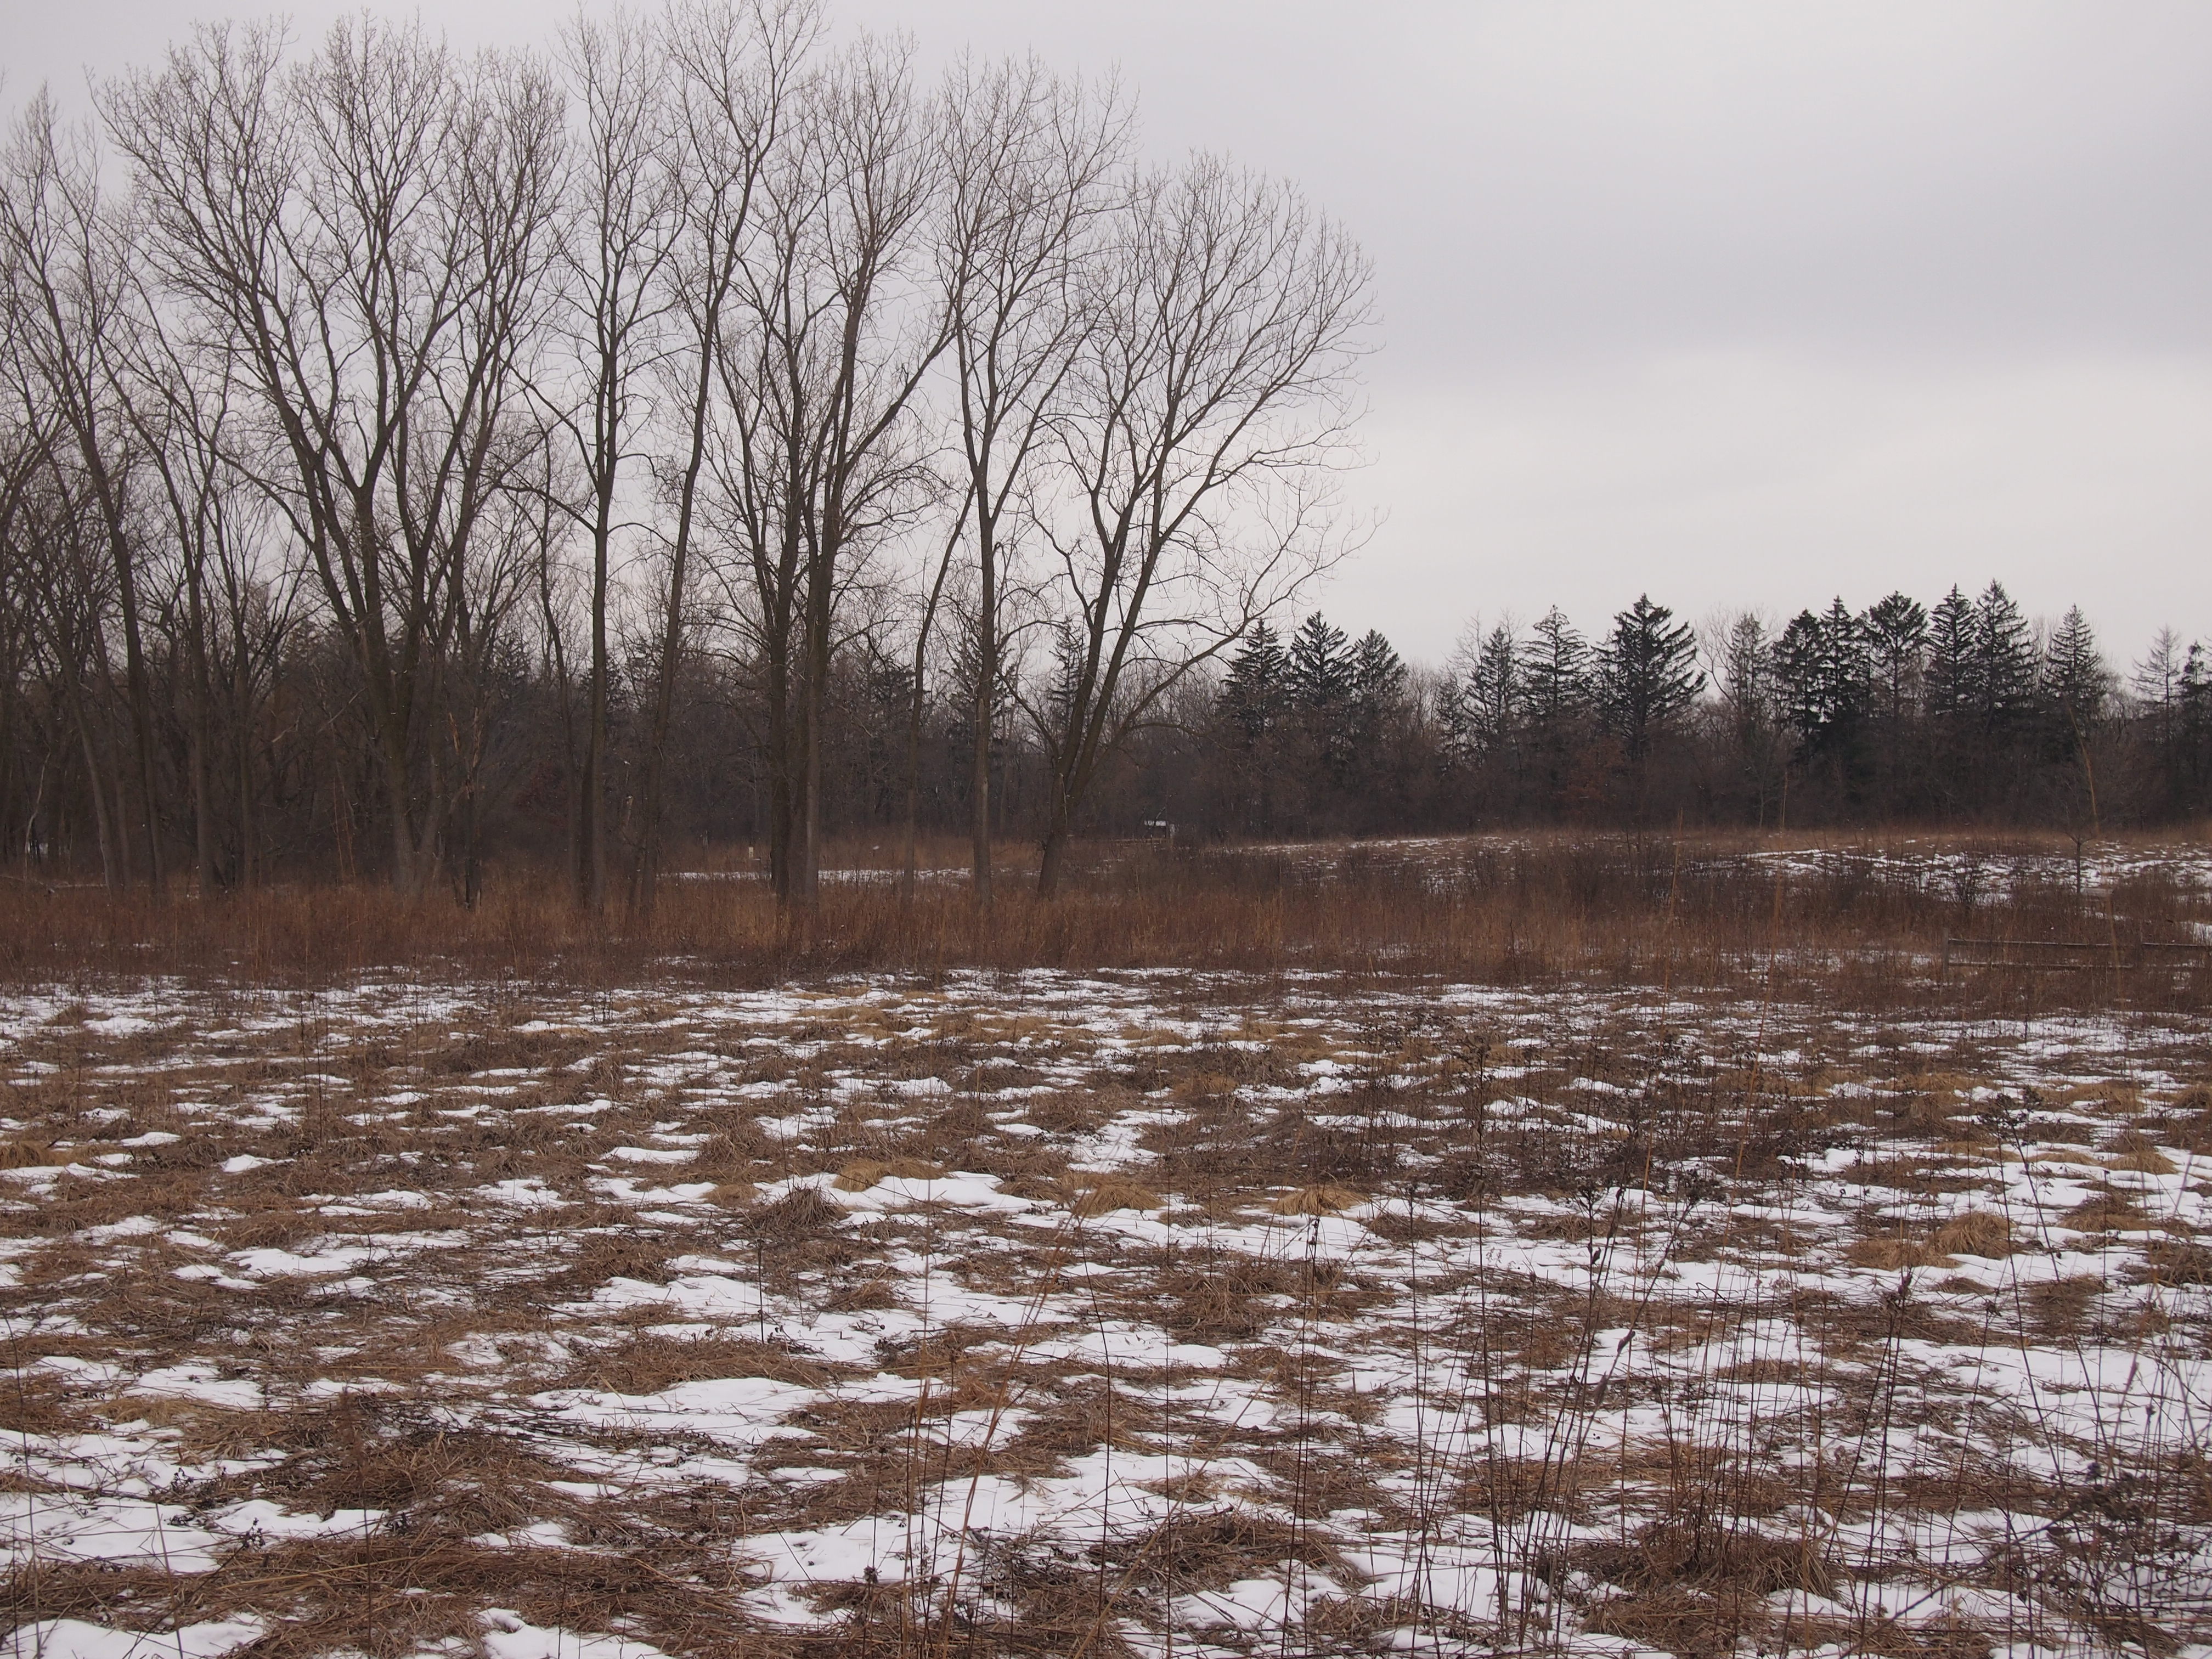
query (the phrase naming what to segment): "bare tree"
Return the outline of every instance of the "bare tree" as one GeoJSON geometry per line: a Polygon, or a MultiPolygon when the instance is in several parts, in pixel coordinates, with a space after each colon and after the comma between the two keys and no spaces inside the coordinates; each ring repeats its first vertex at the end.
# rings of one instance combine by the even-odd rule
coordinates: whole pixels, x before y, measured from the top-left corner
{"type": "Polygon", "coordinates": [[[916,392],[945,343],[940,311],[915,273],[934,170],[904,51],[863,40],[808,80],[790,130],[763,173],[760,234],[734,285],[744,326],[725,331],[720,362],[720,452],[715,462],[725,528],[738,553],[729,575],[749,652],[761,674],[770,786],[770,863],[779,897],[806,906],[815,901],[819,868],[825,702],[839,600],[857,575],[857,564],[913,512],[927,483],[915,430],[916,392]]]}
{"type": "Polygon", "coordinates": [[[210,568],[224,562],[238,516],[232,507],[240,487],[222,447],[231,389],[218,362],[212,372],[194,375],[172,349],[150,308],[141,307],[128,319],[132,343],[121,407],[142,447],[167,521],[184,612],[180,629],[190,683],[185,693],[188,782],[192,810],[196,891],[204,898],[218,887],[215,807],[210,769],[215,714],[207,585],[210,568]]]}
{"type": "MultiPolygon", "coordinates": [[[[124,641],[138,805],[149,884],[157,892],[164,884],[152,707],[140,622],[132,489],[139,458],[116,405],[117,352],[129,331],[129,281],[124,234],[100,196],[98,161],[89,132],[64,131],[51,100],[42,91],[21,118],[7,147],[0,198],[0,233],[10,245],[11,309],[18,319],[20,357],[34,376],[60,428],[98,520],[113,570],[124,641]]],[[[58,446],[49,455],[58,465],[58,446]]]]}
{"type": "Polygon", "coordinates": [[[111,135],[133,161],[164,279],[210,337],[226,340],[262,410],[266,487],[307,553],[331,616],[357,662],[386,798],[392,884],[410,894],[422,886],[432,830],[445,815],[435,773],[420,799],[415,757],[436,716],[443,654],[451,642],[471,543],[493,494],[506,487],[532,441],[515,409],[519,373],[541,319],[560,140],[558,98],[544,70],[529,59],[486,58],[465,67],[422,33],[368,21],[336,27],[315,56],[288,74],[274,31],[201,30],[161,69],[111,87],[104,102],[111,135]]]}
{"type": "Polygon", "coordinates": [[[684,643],[693,542],[700,520],[699,489],[706,465],[732,294],[753,243],[763,175],[788,122],[793,87],[823,27],[812,0],[758,0],[750,6],[699,0],[672,8],[663,27],[668,65],[674,80],[672,149],[676,186],[676,254],[667,264],[673,339],[660,362],[670,406],[680,418],[660,483],[673,507],[661,602],[654,690],[646,741],[632,904],[639,914],[651,913],[659,872],[666,752],[684,643]]]}
{"type": "Polygon", "coordinates": [[[1084,269],[1091,316],[1056,430],[1060,498],[1045,524],[1056,562],[1051,586],[1057,617],[1055,666],[1048,684],[1024,696],[1050,772],[1039,891],[1055,891],[1068,839],[1103,760],[1160,708],[1179,684],[1341,553],[1334,511],[1334,471],[1349,457],[1351,373],[1369,315],[1370,268],[1340,228],[1312,215],[1290,188],[1200,155],[1180,168],[1133,179],[1110,245],[1084,269]]]}
{"type": "MultiPolygon", "coordinates": [[[[975,590],[970,793],[973,890],[979,906],[992,902],[991,757],[1001,672],[1001,579],[1008,521],[1018,510],[1092,314],[1077,280],[1113,203],[1111,186],[1127,143],[1128,114],[1110,87],[1094,97],[1055,77],[1034,58],[979,68],[964,60],[949,74],[941,98],[947,175],[939,276],[947,305],[966,521],[972,526],[975,590]]],[[[918,643],[914,699],[921,706],[922,648],[918,643]]]]}
{"type": "Polygon", "coordinates": [[[657,34],[634,14],[618,9],[599,19],[580,11],[562,32],[561,57],[580,121],[568,186],[571,201],[562,241],[563,331],[578,372],[577,396],[554,391],[550,413],[574,447],[586,491],[574,510],[590,540],[590,660],[574,874],[580,907],[595,914],[604,907],[606,881],[610,562],[622,479],[647,415],[641,392],[660,346],[657,332],[667,298],[661,275],[676,248],[678,196],[665,97],[666,62],[657,34]]]}

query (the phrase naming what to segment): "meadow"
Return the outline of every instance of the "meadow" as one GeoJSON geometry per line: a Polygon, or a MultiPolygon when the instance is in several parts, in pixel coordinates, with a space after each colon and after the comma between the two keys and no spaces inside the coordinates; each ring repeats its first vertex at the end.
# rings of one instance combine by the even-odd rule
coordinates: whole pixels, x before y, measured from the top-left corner
{"type": "Polygon", "coordinates": [[[0,1306],[12,1651],[44,1659],[446,1654],[527,1659],[710,1656],[1570,1654],[2185,1655],[2212,1634],[2212,854],[2203,840],[1559,835],[1318,846],[1101,848],[1055,902],[1008,890],[983,918],[943,856],[908,883],[878,848],[847,848],[816,914],[785,915],[742,860],[671,884],[649,927],[580,920],[547,879],[498,873],[473,909],[343,887],[154,903],[81,889],[0,890],[0,1306]]]}

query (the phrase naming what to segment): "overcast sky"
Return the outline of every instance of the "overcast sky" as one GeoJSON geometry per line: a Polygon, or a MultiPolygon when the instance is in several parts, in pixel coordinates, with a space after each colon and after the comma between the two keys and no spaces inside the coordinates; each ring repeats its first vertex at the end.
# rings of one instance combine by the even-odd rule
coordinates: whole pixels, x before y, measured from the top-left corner
{"type": "MultiPolygon", "coordinates": [[[[1534,617],[1555,600],[1590,629],[1642,590],[1692,619],[1740,604],[1784,614],[1838,593],[1858,606],[1899,586],[1928,601],[1999,577],[2033,613],[2083,605],[2118,660],[2134,657],[2159,625],[2212,638],[2212,7],[2197,0],[2082,3],[1258,3],[1256,0],[1127,0],[1074,9],[994,0],[836,0],[848,26],[911,30],[926,58],[1032,50],[1067,69],[1119,71],[1141,96],[1148,149],[1164,157],[1204,147],[1292,179],[1358,234],[1375,259],[1383,323],[1368,378],[1367,465],[1350,494],[1384,522],[1319,601],[1344,626],[1382,628],[1409,655],[1439,661],[1470,615],[1534,617]]],[[[0,57],[10,107],[42,78],[78,104],[85,75],[151,56],[192,9],[154,0],[0,0],[0,57]]],[[[541,40],[552,5],[457,0],[423,12],[463,43],[541,40]]],[[[289,9],[301,33],[314,34],[342,8],[319,0],[289,9]]]]}

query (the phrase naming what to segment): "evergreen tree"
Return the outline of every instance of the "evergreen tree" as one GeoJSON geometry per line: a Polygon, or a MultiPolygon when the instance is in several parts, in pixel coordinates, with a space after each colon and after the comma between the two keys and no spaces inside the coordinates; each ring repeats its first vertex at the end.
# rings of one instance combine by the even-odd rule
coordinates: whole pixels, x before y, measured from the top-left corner
{"type": "Polygon", "coordinates": [[[1401,658],[1380,631],[1370,630],[1352,647],[1350,657],[1344,750],[1339,759],[1337,782],[1352,792],[1346,804],[1354,829],[1372,828],[1401,811],[1407,777],[1399,762],[1409,704],[1409,674],[1401,658]]]}
{"type": "Polygon", "coordinates": [[[1330,714],[1341,709],[1351,699],[1352,665],[1346,636],[1317,612],[1309,616],[1294,635],[1288,654],[1288,687],[1291,701],[1301,713],[1310,716],[1330,714]]]}
{"type": "Polygon", "coordinates": [[[1853,764],[1872,690],[1872,659],[1862,622],[1837,598],[1823,616],[1803,611],[1790,623],[1775,645],[1774,670],[1783,714],[1796,734],[1800,757],[1806,760],[1827,759],[1844,769],[1853,764]]]}
{"type": "Polygon", "coordinates": [[[2176,698],[2179,707],[2174,751],[2168,765],[2175,805],[2181,811],[2201,813],[2212,808],[2212,658],[2200,642],[2191,643],[2176,681],[2176,698]]]}
{"type": "Polygon", "coordinates": [[[1765,623],[1755,613],[1743,612],[1730,625],[1723,647],[1721,694],[1738,729],[1765,725],[1772,718],[1773,659],[1765,623]]]}
{"type": "Polygon", "coordinates": [[[1564,613],[1554,605],[1533,625],[1522,653],[1522,685],[1530,775],[1544,803],[1554,807],[1563,804],[1571,782],[1577,778],[1586,746],[1587,717],[1590,698],[1590,649],[1564,613]]]}
{"type": "Polygon", "coordinates": [[[1272,834],[1276,830],[1278,782],[1281,763],[1279,733],[1291,708],[1290,661],[1274,630],[1265,620],[1255,624],[1231,662],[1216,708],[1231,746],[1226,791],[1247,833],[1272,834]]]}
{"type": "Polygon", "coordinates": [[[1522,649],[1509,626],[1503,623],[1494,625],[1482,639],[1466,675],[1462,699],[1475,747],[1485,753],[1498,754],[1510,748],[1523,713],[1524,692],[1522,649]]]}
{"type": "Polygon", "coordinates": [[[1589,648],[1565,614],[1554,605],[1531,627],[1529,637],[1520,655],[1522,701],[1531,726],[1554,731],[1576,719],[1585,708],[1589,697],[1589,648]]]}
{"type": "Polygon", "coordinates": [[[1352,648],[1347,677],[1349,700],[1359,721],[1371,723],[1404,707],[1409,673],[1401,658],[1380,631],[1371,630],[1352,648]]]}
{"type": "Polygon", "coordinates": [[[2087,618],[2078,605],[2070,608],[2045,641],[2039,676],[2039,701],[2042,750],[2047,762],[2087,763],[2089,742],[2102,723],[2112,679],[2087,618]]]}
{"type": "Polygon", "coordinates": [[[1977,717],[1983,731],[1992,737],[2008,733],[2025,723],[2035,706],[2037,657],[2029,625],[2019,608],[1999,583],[1993,580],[1975,605],[1972,682],[1977,717]]]}
{"type": "Polygon", "coordinates": [[[1289,658],[1273,628],[1263,620],[1255,624],[1232,662],[1223,688],[1221,702],[1223,714],[1242,735],[1248,747],[1258,743],[1276,728],[1290,703],[1289,658]]]}
{"type": "Polygon", "coordinates": [[[1901,592],[1893,592],[1869,608],[1862,620],[1862,632],[1867,647],[1880,714],[1892,723],[1900,722],[1909,714],[1917,696],[1929,631],[1929,614],[1920,604],[1901,592]]]}
{"type": "Polygon", "coordinates": [[[1293,637],[1288,653],[1288,687],[1301,741],[1297,768],[1310,810],[1330,802],[1347,783],[1355,746],[1352,729],[1354,658],[1346,635],[1316,612],[1308,617],[1293,637]]]}
{"type": "Polygon", "coordinates": [[[1706,677],[1696,668],[1693,632],[1686,623],[1669,626],[1674,614],[1668,608],[1653,604],[1646,594],[1614,617],[1611,635],[1595,653],[1593,686],[1598,712],[1608,730],[1614,735],[1632,770],[1641,769],[1654,737],[1686,709],[1705,687],[1706,677]]]}
{"type": "Polygon", "coordinates": [[[1963,719],[1978,707],[1978,696],[1975,688],[1977,629],[1974,605],[1955,584],[1929,617],[1924,675],[1924,706],[1929,715],[1946,722],[1963,719]]]}
{"type": "Polygon", "coordinates": [[[2047,642],[2042,666],[2041,690],[2045,706],[2056,714],[2057,726],[2085,732],[2102,718],[2112,680],[2087,618],[2077,605],[2069,609],[2047,642]]]}
{"type": "Polygon", "coordinates": [[[1774,653],[1766,623],[1756,613],[1745,611],[1732,621],[1722,647],[1720,693],[1729,750],[1728,760],[1760,825],[1765,823],[1768,808],[1780,781],[1781,756],[1776,727],[1774,653]]]}

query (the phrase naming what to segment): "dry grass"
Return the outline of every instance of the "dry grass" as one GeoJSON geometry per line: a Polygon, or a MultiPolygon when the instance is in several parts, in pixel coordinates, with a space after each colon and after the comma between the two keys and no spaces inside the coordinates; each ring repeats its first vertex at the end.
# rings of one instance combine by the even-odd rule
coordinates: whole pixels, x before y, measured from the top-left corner
{"type": "MultiPolygon", "coordinates": [[[[485,1611],[690,1659],[890,1659],[1175,1651],[1588,1655],[1625,1641],[1698,1659],[1747,1651],[1978,1659],[1994,1650],[2166,1655],[2212,1629],[2177,1586],[2212,1555],[2212,1449],[2202,1434],[2212,1237],[2188,1149],[2212,1143],[2202,1013],[2110,983],[1930,982],[1922,945],[1957,922],[1955,898],[1786,884],[1779,931],[1771,872],[1693,867],[1742,848],[1627,841],[1561,837],[1431,878],[1339,848],[1316,868],[1231,854],[1095,873],[1059,908],[1010,898],[986,935],[953,894],[831,893],[811,943],[711,888],[647,941],[579,927],[558,903],[407,918],[374,895],[328,895],[353,939],[269,951],[267,984],[110,989],[127,929],[79,954],[67,988],[15,997],[0,1072],[17,1160],[0,1159],[10,1495],[46,1517],[88,1496],[161,1504],[169,1542],[258,1501],[296,1524],[367,1512],[327,1536],[218,1538],[190,1568],[20,1553],[5,1614],[155,1632],[245,1613],[267,1621],[255,1656],[495,1651],[485,1611]],[[1040,949],[1206,963],[1208,906],[1259,973],[1035,979],[935,971],[1040,949]],[[988,1525],[976,1492],[1064,1502],[1058,1524],[988,1525]],[[1395,969],[1457,963],[1544,987],[1472,991],[1395,969]],[[311,983],[386,945],[406,980],[311,983]],[[535,977],[470,974],[558,938],[563,956],[535,977]],[[650,965],[705,917],[733,931],[688,963],[650,965]],[[921,973],[839,979],[835,968],[902,962],[933,938],[921,973]],[[816,1568],[808,1547],[832,1536],[867,1550],[816,1568]],[[762,996],[697,989],[790,974],[762,996]],[[1067,1496],[1109,1471],[1113,1504],[1067,1496]]],[[[229,923],[179,904],[140,960],[179,969],[229,923]]],[[[2047,892],[1990,925],[2057,925],[2047,892]]]]}
{"type": "MultiPolygon", "coordinates": [[[[2069,844],[2055,838],[1921,835],[1899,848],[1877,836],[1775,839],[1718,832],[1674,836],[1587,832],[1263,851],[1106,848],[1049,903],[1009,881],[988,918],[977,915],[959,881],[931,880],[908,894],[894,880],[830,881],[811,913],[781,912],[760,879],[671,881],[650,926],[580,915],[552,875],[525,869],[494,872],[472,909],[440,895],[408,902],[374,886],[295,887],[162,904],[89,889],[0,885],[0,984],[149,970],[259,984],[328,984],[403,965],[448,975],[610,984],[671,974],[731,986],[852,969],[933,972],[957,967],[1191,968],[1440,974],[1484,982],[1522,985],[1573,976],[1619,983],[1809,988],[1875,1008],[1926,999],[1925,973],[1954,933],[2007,938],[2185,937],[2188,922],[2212,918],[2205,895],[2133,876],[2106,902],[2061,878],[2069,844]],[[1948,857],[1981,872],[1973,881],[1876,879],[1872,861],[1893,851],[1905,858],[1948,857]]],[[[2207,975],[1962,973],[1945,994],[2044,1006],[2117,997],[2172,1006],[2204,1006],[2207,975]]],[[[1233,1085],[1232,1073],[1192,1075],[1182,1086],[1200,1097],[1233,1085]]]]}
{"type": "Polygon", "coordinates": [[[1317,1216],[1333,1214],[1358,1207],[1368,1201],[1366,1195],[1336,1185],[1318,1185],[1297,1188],[1278,1198],[1272,1207],[1274,1213],[1283,1216],[1317,1216]]]}
{"type": "Polygon", "coordinates": [[[1095,1218],[1122,1210],[1156,1211],[1166,1204],[1161,1195],[1132,1182],[1118,1178],[1109,1178],[1090,1184],[1069,1202],[1069,1208],[1078,1218],[1095,1218]]]}
{"type": "Polygon", "coordinates": [[[944,1165],[910,1158],[900,1158],[884,1161],[866,1159],[851,1161],[842,1167],[832,1184],[837,1190],[854,1193],[866,1191],[889,1178],[927,1182],[942,1180],[948,1172],[944,1165]]]}

